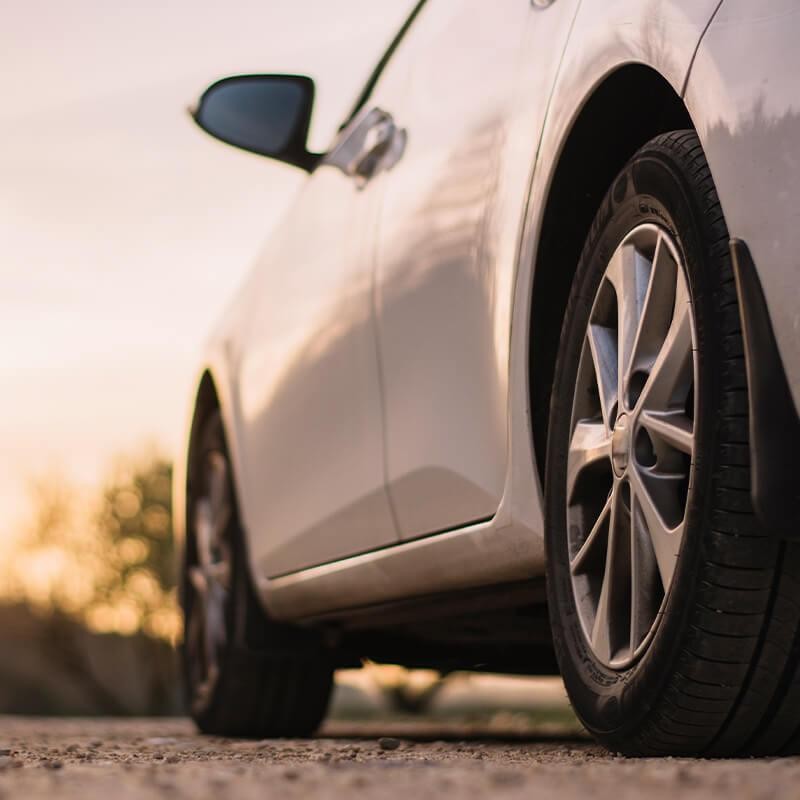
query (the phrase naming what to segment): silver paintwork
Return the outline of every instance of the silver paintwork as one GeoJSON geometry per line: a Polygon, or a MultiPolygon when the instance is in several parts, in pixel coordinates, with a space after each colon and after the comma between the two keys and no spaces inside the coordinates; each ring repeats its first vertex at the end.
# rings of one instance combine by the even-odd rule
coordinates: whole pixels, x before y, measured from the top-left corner
{"type": "Polygon", "coordinates": [[[434,594],[480,586],[524,580],[530,577],[531,538],[510,528],[498,529],[494,522],[470,526],[417,540],[264,581],[262,585],[270,613],[279,618],[286,619],[318,615],[328,612],[386,602],[408,594],[419,595],[434,594]],[[504,538],[502,547],[497,546],[498,535],[504,538]],[[403,591],[408,586],[414,587],[412,592],[403,591]]]}
{"type": "Polygon", "coordinates": [[[396,70],[408,75],[394,90],[381,88],[380,100],[410,132],[405,155],[380,188],[381,209],[376,239],[375,315],[383,397],[387,486],[402,541],[494,516],[500,506],[505,486],[508,456],[508,292],[497,290],[502,271],[514,264],[500,250],[516,243],[527,176],[513,150],[525,47],[536,15],[526,3],[511,4],[500,13],[482,0],[435,0],[424,7],[394,65],[390,64],[386,76],[391,81],[396,70]],[[513,201],[517,213],[501,214],[502,203],[513,201]]]}
{"type": "Polygon", "coordinates": [[[649,224],[639,226],[628,234],[613,255],[595,297],[581,355],[572,409],[571,438],[567,463],[567,532],[574,596],[584,633],[598,659],[612,668],[625,668],[644,651],[660,619],[660,610],[670,590],[683,537],[688,496],[693,472],[697,336],[687,280],[677,246],[663,229],[649,224]]]}
{"type": "Polygon", "coordinates": [[[800,303],[798,299],[798,272],[800,266],[794,241],[800,224],[800,205],[797,201],[797,190],[800,180],[800,50],[797,43],[800,32],[800,5],[794,0],[725,0],[702,42],[687,86],[686,101],[707,154],[731,236],[746,241],[756,264],[796,408],[800,408],[800,303]]]}
{"type": "MultiPolygon", "coordinates": [[[[796,50],[788,40],[797,15],[789,0],[756,4],[727,0],[704,37],[719,0],[559,0],[546,8],[513,2],[501,12],[484,0],[428,0],[371,96],[368,109],[384,111],[408,135],[398,159],[365,182],[331,166],[349,147],[351,165],[366,141],[355,142],[353,124],[334,141],[327,165],[313,172],[211,340],[201,369],[211,372],[218,390],[254,573],[266,605],[277,618],[298,618],[323,610],[544,573],[541,491],[532,444],[527,382],[532,282],[539,232],[559,155],[576,117],[597,86],[619,66],[645,63],[683,93],[707,150],[732,232],[752,244],[796,396],[800,397],[800,342],[791,240],[798,221],[790,177],[800,131],[794,121],[796,50]],[[769,79],[767,120],[746,123],[769,79]]],[[[180,463],[175,506],[178,536],[183,531],[180,463]]],[[[385,127],[372,143],[383,146],[385,127]]]]}

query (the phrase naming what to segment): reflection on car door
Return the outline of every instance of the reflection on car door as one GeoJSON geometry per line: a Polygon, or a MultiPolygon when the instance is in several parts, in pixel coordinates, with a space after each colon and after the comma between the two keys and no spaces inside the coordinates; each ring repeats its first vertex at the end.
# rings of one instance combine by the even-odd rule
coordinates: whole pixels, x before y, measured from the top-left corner
{"type": "MultiPolygon", "coordinates": [[[[388,176],[382,207],[377,262],[377,326],[385,399],[387,481],[402,539],[490,518],[498,508],[504,484],[507,456],[508,313],[496,285],[499,186],[531,10],[529,2],[491,3],[481,0],[433,0],[423,8],[399,57],[411,60],[409,80],[401,97],[383,99],[397,122],[408,129],[405,157],[388,176]]],[[[530,165],[518,164],[518,169],[525,173],[530,165]]]]}

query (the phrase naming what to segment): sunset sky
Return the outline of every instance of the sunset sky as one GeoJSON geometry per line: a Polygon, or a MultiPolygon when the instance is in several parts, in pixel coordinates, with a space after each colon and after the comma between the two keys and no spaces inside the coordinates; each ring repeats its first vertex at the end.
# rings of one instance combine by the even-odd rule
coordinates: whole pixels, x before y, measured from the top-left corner
{"type": "Polygon", "coordinates": [[[4,79],[4,101],[0,107],[0,340],[0,384],[4,389],[0,427],[0,537],[8,537],[25,511],[27,481],[38,474],[57,473],[89,486],[104,473],[115,454],[135,451],[150,441],[171,449],[178,441],[199,345],[304,174],[216,143],[196,129],[184,110],[211,79],[238,72],[305,72],[317,79],[318,99],[311,144],[323,149],[383,48],[413,3],[409,0],[233,0],[224,4],[181,0],[110,3],[101,1],[1,0],[3,27],[0,37],[0,66],[4,79]]]}

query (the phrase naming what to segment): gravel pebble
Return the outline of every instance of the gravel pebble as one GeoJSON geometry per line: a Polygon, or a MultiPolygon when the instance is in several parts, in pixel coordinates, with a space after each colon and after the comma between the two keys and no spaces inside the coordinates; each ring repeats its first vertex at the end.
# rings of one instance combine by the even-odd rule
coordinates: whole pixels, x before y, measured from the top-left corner
{"type": "Polygon", "coordinates": [[[323,728],[320,739],[301,740],[238,741],[199,736],[189,721],[181,719],[80,720],[0,717],[0,727],[15,756],[0,756],[0,798],[31,800],[218,800],[221,796],[243,800],[303,800],[320,796],[328,800],[350,800],[356,792],[373,800],[438,800],[443,796],[505,800],[552,798],[563,800],[629,800],[732,800],[796,800],[800,775],[800,758],[739,760],[629,759],[612,756],[573,731],[545,735],[538,729],[482,727],[476,722],[393,721],[331,722],[323,728]],[[85,742],[104,744],[103,751],[93,757],[85,742]]]}
{"type": "Polygon", "coordinates": [[[382,737],[378,739],[378,744],[381,749],[386,751],[390,751],[397,750],[401,744],[400,740],[393,737],[382,737]]]}

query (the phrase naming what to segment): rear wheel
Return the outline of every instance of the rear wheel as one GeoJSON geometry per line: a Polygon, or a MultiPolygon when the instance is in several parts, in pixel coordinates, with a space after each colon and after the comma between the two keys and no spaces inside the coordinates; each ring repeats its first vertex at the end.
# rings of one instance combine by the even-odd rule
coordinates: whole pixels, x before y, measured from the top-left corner
{"type": "Polygon", "coordinates": [[[213,413],[202,428],[190,468],[189,519],[183,582],[184,632],[184,672],[190,711],[202,732],[230,736],[266,737],[311,735],[324,716],[331,690],[333,673],[330,658],[313,633],[273,623],[266,617],[254,592],[247,567],[244,536],[239,522],[232,476],[220,414],[213,413]]]}
{"type": "Polygon", "coordinates": [[[800,550],[760,530],[750,504],[747,384],[738,309],[724,220],[705,156],[694,132],[682,131],[659,137],[640,150],[616,180],[598,213],[578,267],[565,319],[553,393],[548,444],[546,495],[549,606],[556,650],[570,699],[589,730],[611,749],[634,755],[684,754],[725,755],[772,753],[796,748],[800,721],[800,604],[800,550]]]}

